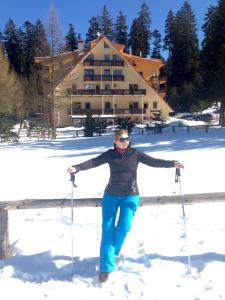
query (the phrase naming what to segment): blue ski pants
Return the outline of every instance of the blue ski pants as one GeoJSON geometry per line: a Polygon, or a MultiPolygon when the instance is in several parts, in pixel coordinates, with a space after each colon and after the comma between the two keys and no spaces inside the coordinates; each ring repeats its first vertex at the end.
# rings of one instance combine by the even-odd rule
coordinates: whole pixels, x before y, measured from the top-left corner
{"type": "Polygon", "coordinates": [[[109,193],[105,193],[103,197],[102,204],[102,236],[100,250],[100,272],[112,272],[115,268],[115,256],[118,255],[125,240],[126,236],[130,229],[133,218],[139,203],[139,195],[126,195],[121,196],[113,195],[109,193]],[[119,216],[116,215],[119,210],[119,216]]]}

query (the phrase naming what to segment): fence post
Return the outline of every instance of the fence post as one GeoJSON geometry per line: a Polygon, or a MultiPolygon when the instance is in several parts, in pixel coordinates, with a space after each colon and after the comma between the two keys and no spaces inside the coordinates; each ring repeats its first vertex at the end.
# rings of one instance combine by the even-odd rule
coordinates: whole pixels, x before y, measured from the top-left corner
{"type": "Polygon", "coordinates": [[[9,241],[9,237],[8,220],[8,211],[2,208],[0,208],[0,259],[4,259],[8,257],[12,256],[12,252],[9,241]]]}

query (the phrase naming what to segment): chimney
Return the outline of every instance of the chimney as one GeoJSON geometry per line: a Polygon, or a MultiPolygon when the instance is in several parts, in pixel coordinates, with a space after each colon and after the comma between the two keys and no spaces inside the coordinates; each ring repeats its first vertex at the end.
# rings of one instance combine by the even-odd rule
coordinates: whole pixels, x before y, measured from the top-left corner
{"type": "Polygon", "coordinates": [[[83,42],[82,38],[79,38],[77,41],[78,47],[78,51],[83,51],[84,49],[84,40],[83,42]]]}

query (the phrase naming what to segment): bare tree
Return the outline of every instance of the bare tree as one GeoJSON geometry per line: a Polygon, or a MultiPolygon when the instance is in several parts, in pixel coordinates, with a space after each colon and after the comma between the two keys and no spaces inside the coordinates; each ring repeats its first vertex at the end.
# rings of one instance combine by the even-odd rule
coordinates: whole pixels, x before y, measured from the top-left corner
{"type": "Polygon", "coordinates": [[[60,24],[59,19],[55,8],[52,4],[49,10],[48,17],[47,32],[49,41],[51,48],[51,90],[50,109],[50,113],[49,111],[50,117],[50,124],[52,128],[53,132],[52,137],[55,138],[56,136],[56,131],[55,104],[54,93],[55,83],[54,68],[55,56],[61,53],[61,52],[63,48],[63,39],[62,28],[60,24]]]}

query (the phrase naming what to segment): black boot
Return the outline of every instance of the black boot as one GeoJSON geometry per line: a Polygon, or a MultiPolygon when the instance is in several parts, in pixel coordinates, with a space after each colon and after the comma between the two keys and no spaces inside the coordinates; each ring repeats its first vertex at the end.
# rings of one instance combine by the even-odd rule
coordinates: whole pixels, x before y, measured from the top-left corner
{"type": "Polygon", "coordinates": [[[109,272],[100,272],[99,274],[99,278],[100,282],[102,282],[103,283],[107,281],[109,276],[109,272]]]}

